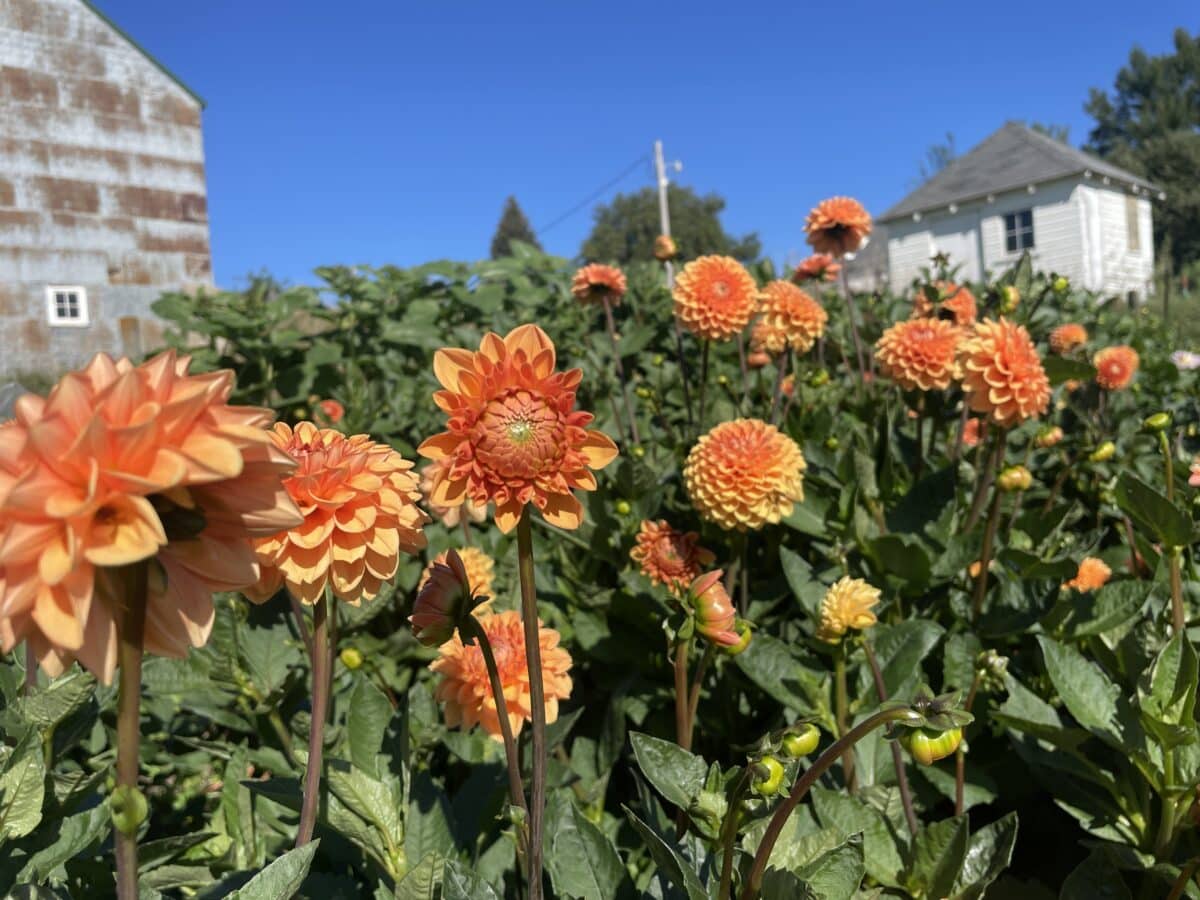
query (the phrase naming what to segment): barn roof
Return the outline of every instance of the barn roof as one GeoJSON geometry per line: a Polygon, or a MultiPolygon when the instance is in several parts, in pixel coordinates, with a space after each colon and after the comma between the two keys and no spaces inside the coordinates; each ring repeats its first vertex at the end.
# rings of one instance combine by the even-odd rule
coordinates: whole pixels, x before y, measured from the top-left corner
{"type": "Polygon", "coordinates": [[[174,82],[195,101],[203,109],[206,105],[204,99],[188,86],[184,81],[101,10],[90,0],[81,0],[82,3],[140,53],[153,65],[174,82]]]}
{"type": "Polygon", "coordinates": [[[1009,122],[966,154],[953,160],[938,174],[877,218],[882,222],[942,207],[1086,172],[1157,192],[1156,186],[1140,177],[1017,122],[1009,122]]]}

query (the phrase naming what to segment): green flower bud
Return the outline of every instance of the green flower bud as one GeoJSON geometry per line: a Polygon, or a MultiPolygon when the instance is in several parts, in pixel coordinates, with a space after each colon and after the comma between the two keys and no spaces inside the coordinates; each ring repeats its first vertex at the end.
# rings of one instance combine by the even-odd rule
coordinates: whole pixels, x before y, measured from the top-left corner
{"type": "Polygon", "coordinates": [[[728,808],[728,802],[723,794],[715,791],[701,790],[698,796],[693,799],[688,809],[689,818],[706,823],[711,830],[715,831],[720,828],[728,808]]]}
{"type": "Polygon", "coordinates": [[[628,501],[622,499],[617,501],[614,507],[617,514],[623,516],[629,515],[632,511],[632,507],[628,501]]]}
{"type": "Polygon", "coordinates": [[[1011,314],[1017,307],[1020,300],[1020,294],[1017,288],[1013,285],[1004,285],[999,288],[1000,303],[999,307],[1001,314],[1011,314]]]}
{"type": "Polygon", "coordinates": [[[646,452],[644,446],[639,445],[632,448],[631,453],[633,457],[639,459],[644,458],[646,452]]]}
{"type": "Polygon", "coordinates": [[[652,361],[653,365],[657,367],[661,367],[665,361],[665,355],[660,353],[653,356],[652,361]]]}
{"type": "Polygon", "coordinates": [[[1066,292],[1069,288],[1069,282],[1067,278],[1063,276],[1057,276],[1052,283],[1052,289],[1057,293],[1061,294],[1066,292]]]}
{"type": "Polygon", "coordinates": [[[782,747],[785,754],[791,758],[796,759],[809,755],[815,750],[819,743],[820,731],[813,723],[803,723],[785,734],[782,740],[782,747]]]}
{"type": "Polygon", "coordinates": [[[1032,475],[1024,465],[1013,465],[1005,468],[998,477],[997,484],[1000,490],[1005,493],[1018,492],[1028,490],[1032,483],[1032,475]]]}
{"type": "Polygon", "coordinates": [[[824,447],[830,451],[834,451],[838,449],[841,444],[836,436],[829,436],[824,442],[824,447]]]}
{"type": "Polygon", "coordinates": [[[827,370],[823,369],[819,369],[811,375],[808,382],[811,387],[821,387],[829,382],[830,376],[827,370]]]}
{"type": "Polygon", "coordinates": [[[1143,429],[1148,432],[1153,433],[1159,433],[1164,431],[1170,427],[1172,419],[1170,412],[1159,412],[1147,417],[1143,422],[1143,429]]]}
{"type": "Polygon", "coordinates": [[[909,729],[900,739],[915,761],[924,765],[929,765],[954,753],[962,743],[962,731],[960,727],[942,731],[925,728],[909,729]]]}
{"type": "Polygon", "coordinates": [[[114,827],[127,837],[135,835],[140,825],[146,820],[148,813],[148,803],[143,793],[135,786],[121,785],[115,788],[109,798],[110,812],[114,827]]]}
{"type": "Polygon", "coordinates": [[[1112,459],[1116,451],[1115,445],[1111,440],[1103,443],[1093,451],[1088,457],[1090,462],[1103,462],[1112,459]]]}
{"type": "Polygon", "coordinates": [[[749,623],[739,618],[735,623],[733,629],[738,638],[737,643],[729,646],[720,646],[721,651],[729,656],[736,656],[740,654],[750,645],[752,638],[752,630],[749,623]]]}
{"type": "Polygon", "coordinates": [[[784,769],[781,763],[773,756],[764,756],[754,763],[756,777],[752,781],[751,786],[754,792],[763,797],[770,797],[778,793],[784,779],[784,769]]]}
{"type": "Polygon", "coordinates": [[[724,374],[720,374],[717,379],[718,384],[724,386],[729,384],[729,378],[724,374]]]}
{"type": "Polygon", "coordinates": [[[648,387],[644,386],[640,386],[635,389],[635,394],[642,399],[649,399],[653,394],[652,390],[648,387]]]}
{"type": "Polygon", "coordinates": [[[359,669],[363,663],[363,655],[359,650],[353,647],[346,647],[341,651],[339,655],[342,662],[345,667],[353,671],[359,669]]]}

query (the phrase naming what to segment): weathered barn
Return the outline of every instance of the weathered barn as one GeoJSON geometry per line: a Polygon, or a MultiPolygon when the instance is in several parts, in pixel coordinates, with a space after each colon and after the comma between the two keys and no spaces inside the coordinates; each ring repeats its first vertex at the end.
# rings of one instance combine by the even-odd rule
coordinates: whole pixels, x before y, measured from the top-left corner
{"type": "Polygon", "coordinates": [[[149,306],[164,291],[212,284],[201,122],[202,100],[87,0],[0,0],[0,374],[51,372],[81,363],[98,350],[136,356],[159,345],[161,329],[149,306]]]}
{"type": "Polygon", "coordinates": [[[1147,296],[1153,290],[1154,258],[1151,199],[1159,196],[1159,189],[1138,176],[1020,124],[1010,122],[879,217],[886,231],[891,286],[901,290],[937,252],[947,253],[967,280],[978,280],[1009,268],[1025,251],[1030,253],[1036,268],[1067,275],[1073,283],[1106,296],[1147,296]]]}

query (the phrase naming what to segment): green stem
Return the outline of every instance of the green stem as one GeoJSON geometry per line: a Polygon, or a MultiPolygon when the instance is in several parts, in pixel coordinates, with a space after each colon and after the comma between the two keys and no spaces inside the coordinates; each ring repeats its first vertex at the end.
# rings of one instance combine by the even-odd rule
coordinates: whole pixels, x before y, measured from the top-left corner
{"type": "Polygon", "coordinates": [[[531,520],[531,505],[525,504],[517,526],[518,556],[527,667],[529,677],[532,726],[532,765],[528,820],[529,824],[528,883],[530,900],[541,900],[543,894],[542,879],[543,857],[543,820],[545,804],[547,756],[546,741],[546,714],[534,572],[531,520]]]}
{"type": "Polygon", "coordinates": [[[1186,864],[1173,884],[1170,892],[1167,896],[1166,900],[1180,900],[1183,896],[1188,885],[1200,864],[1200,857],[1195,857],[1186,864]]]}
{"type": "Polygon", "coordinates": [[[717,900],[728,900],[731,894],[734,847],[736,840],[741,801],[750,783],[752,768],[748,765],[743,770],[730,795],[720,834],[720,840],[722,851],[722,865],[717,900]]]}
{"type": "Polygon", "coordinates": [[[636,420],[629,396],[629,387],[625,374],[619,346],[617,339],[611,301],[606,295],[603,301],[606,320],[606,325],[613,351],[616,374],[620,382],[622,396],[632,442],[636,445],[641,443],[636,420]]]}
{"type": "Polygon", "coordinates": [[[979,473],[976,489],[968,515],[963,525],[962,532],[968,532],[974,528],[982,514],[988,496],[988,492],[1003,463],[1007,432],[1001,428],[996,430],[990,458],[979,473]]]}
{"type": "MultiPolygon", "coordinates": [[[[965,798],[965,753],[961,741],[955,753],[956,767],[955,808],[955,815],[960,816],[964,814],[965,798]]],[[[970,712],[972,706],[981,682],[982,670],[976,670],[963,708],[965,712],[970,712]]]]}
{"type": "Polygon", "coordinates": [[[319,808],[324,734],[330,688],[330,662],[327,595],[322,595],[313,606],[313,651],[311,656],[312,688],[310,729],[301,812],[296,847],[304,846],[311,841],[319,808]]]}
{"type": "MultiPolygon", "coordinates": [[[[1168,558],[1172,605],[1172,628],[1175,633],[1181,632],[1187,626],[1182,597],[1181,560],[1182,548],[1172,546],[1168,551],[1168,558]]],[[[1169,501],[1174,502],[1174,478],[1172,453],[1169,439],[1165,430],[1158,432],[1158,440],[1164,461],[1167,497],[1169,501]]]]}
{"type": "MultiPolygon", "coordinates": [[[[846,654],[844,644],[839,644],[835,650],[835,720],[839,739],[843,737],[849,732],[847,675],[846,672],[846,654]]],[[[857,792],[857,784],[852,746],[848,745],[844,751],[842,762],[845,783],[848,791],[853,794],[857,792]]]]}
{"type": "Polygon", "coordinates": [[[268,721],[280,742],[284,754],[289,763],[294,766],[298,763],[295,758],[291,736],[278,710],[273,708],[267,715],[268,721]]]}
{"type": "Polygon", "coordinates": [[[1161,861],[1167,861],[1173,840],[1176,823],[1176,803],[1171,794],[1175,778],[1174,767],[1174,750],[1169,750],[1163,755],[1164,767],[1163,789],[1161,799],[1162,809],[1154,851],[1155,858],[1161,861]]]}
{"type": "Polygon", "coordinates": [[[770,410],[770,422],[775,425],[778,420],[778,414],[782,391],[782,387],[790,361],[792,351],[789,345],[776,360],[777,369],[770,410]]]}
{"type": "MultiPolygon", "coordinates": [[[[911,836],[915,837],[919,829],[919,824],[915,813],[911,791],[907,777],[903,754],[898,742],[892,740],[891,747],[893,761],[906,822],[911,836]]],[[[871,643],[864,639],[863,646],[875,684],[880,704],[886,703],[888,696],[881,669],[871,643]]]]}
{"type": "Polygon", "coordinates": [[[710,341],[706,339],[702,341],[700,377],[698,409],[698,416],[697,420],[699,432],[703,432],[705,419],[710,346],[710,341]]]}
{"type": "Polygon", "coordinates": [[[706,642],[705,649],[695,671],[690,692],[688,707],[688,723],[687,727],[688,747],[690,749],[694,732],[702,689],[704,675],[715,654],[715,645],[711,642],[706,642]]]}
{"type": "Polygon", "coordinates": [[[148,583],[148,561],[122,568],[120,582],[123,588],[120,600],[118,633],[119,647],[119,692],[117,734],[116,785],[122,792],[122,802],[126,815],[115,830],[116,872],[118,897],[122,900],[137,900],[139,895],[137,834],[140,821],[129,821],[131,802],[138,793],[140,734],[140,695],[148,583]]]}
{"type": "Polygon", "coordinates": [[[745,886],[740,896],[741,900],[753,900],[759,895],[763,876],[772,851],[789,817],[817,779],[862,738],[877,728],[890,723],[903,720],[920,721],[919,715],[907,707],[898,707],[879,711],[861,722],[829,747],[797,781],[788,797],[776,810],[760,842],[745,886]]]}
{"type": "Polygon", "coordinates": [[[982,612],[988,584],[988,575],[1000,513],[1002,493],[999,489],[995,488],[983,538],[983,542],[980,559],[980,570],[975,584],[972,611],[972,621],[977,622],[982,612]]]}
{"type": "Polygon", "coordinates": [[[688,683],[688,657],[691,643],[690,639],[676,640],[673,657],[675,697],[675,716],[677,744],[685,750],[690,750],[691,742],[691,733],[688,714],[690,699],[688,683]]]}

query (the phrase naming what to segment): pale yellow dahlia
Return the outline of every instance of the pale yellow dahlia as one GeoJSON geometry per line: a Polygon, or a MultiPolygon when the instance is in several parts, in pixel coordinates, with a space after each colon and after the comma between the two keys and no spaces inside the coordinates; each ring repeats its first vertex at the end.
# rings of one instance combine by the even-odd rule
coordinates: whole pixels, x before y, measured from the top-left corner
{"type": "Polygon", "coordinates": [[[862,630],[874,625],[878,619],[872,609],[880,602],[881,590],[860,579],[843,577],[828,589],[822,601],[820,609],[820,620],[815,636],[825,642],[836,643],[851,629],[862,630]]]}
{"type": "MultiPolygon", "coordinates": [[[[490,556],[475,546],[467,546],[456,550],[467,577],[472,594],[491,597],[494,577],[494,561],[490,556]]],[[[432,558],[423,571],[418,583],[418,592],[422,589],[428,581],[436,566],[447,564],[450,551],[443,551],[432,558]]]]}

